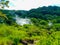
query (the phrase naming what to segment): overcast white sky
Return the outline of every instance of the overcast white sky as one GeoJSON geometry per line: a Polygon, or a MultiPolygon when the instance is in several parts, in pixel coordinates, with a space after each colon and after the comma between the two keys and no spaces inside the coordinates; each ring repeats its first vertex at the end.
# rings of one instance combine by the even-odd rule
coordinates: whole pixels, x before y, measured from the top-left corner
{"type": "MultiPolygon", "coordinates": [[[[10,7],[8,9],[21,10],[29,10],[33,8],[37,8],[43,6],[55,5],[60,6],[60,0],[8,0],[11,2],[9,3],[10,7]]],[[[7,8],[6,7],[6,9],[7,9],[7,8]]]]}

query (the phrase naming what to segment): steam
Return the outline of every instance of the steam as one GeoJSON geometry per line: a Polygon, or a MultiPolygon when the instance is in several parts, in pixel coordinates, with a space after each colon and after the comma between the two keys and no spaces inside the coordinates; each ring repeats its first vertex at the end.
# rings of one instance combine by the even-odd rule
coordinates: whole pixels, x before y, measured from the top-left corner
{"type": "MultiPolygon", "coordinates": [[[[32,24],[31,20],[28,18],[20,18],[17,14],[15,18],[16,19],[16,23],[19,25],[30,24],[32,24]]],[[[49,22],[48,25],[51,26],[52,26],[52,22],[49,22]]]]}
{"type": "Polygon", "coordinates": [[[54,24],[51,22],[49,22],[48,25],[51,26],[54,24]]]}
{"type": "Polygon", "coordinates": [[[15,19],[16,17],[16,23],[20,25],[28,24],[32,24],[31,23],[30,19],[26,18],[21,18],[17,16],[19,15],[16,15],[15,19]]]}

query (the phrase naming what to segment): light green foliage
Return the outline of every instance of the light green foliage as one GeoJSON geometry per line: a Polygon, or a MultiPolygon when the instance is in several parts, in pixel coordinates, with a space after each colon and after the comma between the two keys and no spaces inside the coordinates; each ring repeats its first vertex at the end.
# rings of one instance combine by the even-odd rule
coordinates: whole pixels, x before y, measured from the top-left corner
{"type": "MultiPolygon", "coordinates": [[[[30,40],[34,40],[34,43],[32,44],[39,45],[60,45],[60,31],[52,31],[53,29],[50,31],[47,30],[42,28],[43,29],[39,29],[41,28],[34,25],[28,25],[18,26],[20,25],[11,26],[4,24],[0,24],[0,44],[3,45],[1,44],[6,45],[11,45],[9,44],[14,45],[12,44],[16,45],[20,45],[24,44],[18,41],[22,40],[26,40],[24,39],[30,40]]],[[[29,42],[28,41],[28,43],[29,43],[29,42]]]]}

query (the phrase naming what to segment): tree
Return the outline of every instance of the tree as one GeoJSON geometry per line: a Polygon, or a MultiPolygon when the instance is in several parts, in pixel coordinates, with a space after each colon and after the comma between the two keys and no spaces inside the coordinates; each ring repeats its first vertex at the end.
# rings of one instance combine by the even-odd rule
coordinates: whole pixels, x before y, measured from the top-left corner
{"type": "Polygon", "coordinates": [[[9,7],[8,5],[9,1],[4,0],[0,0],[0,8],[9,7]]]}
{"type": "MultiPolygon", "coordinates": [[[[10,7],[8,5],[9,1],[4,0],[0,0],[0,8],[3,9],[5,8],[3,7],[10,7]]],[[[8,20],[7,16],[5,16],[7,15],[2,13],[4,12],[0,11],[0,19],[1,17],[0,22],[2,21],[3,22],[6,20],[8,20]]]]}
{"type": "Polygon", "coordinates": [[[4,15],[1,11],[0,13],[0,22],[4,22],[4,21],[9,19],[7,17],[5,13],[4,15]]]}

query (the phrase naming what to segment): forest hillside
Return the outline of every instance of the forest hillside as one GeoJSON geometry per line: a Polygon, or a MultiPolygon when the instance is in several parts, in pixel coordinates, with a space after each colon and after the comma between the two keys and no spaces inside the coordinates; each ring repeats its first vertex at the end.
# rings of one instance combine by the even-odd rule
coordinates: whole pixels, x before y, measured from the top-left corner
{"type": "Polygon", "coordinates": [[[44,6],[42,7],[41,7],[29,10],[30,11],[22,10],[4,10],[0,9],[0,45],[60,45],[60,7],[56,6],[47,6],[49,7],[44,6]]]}

